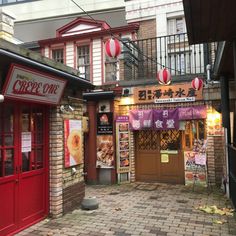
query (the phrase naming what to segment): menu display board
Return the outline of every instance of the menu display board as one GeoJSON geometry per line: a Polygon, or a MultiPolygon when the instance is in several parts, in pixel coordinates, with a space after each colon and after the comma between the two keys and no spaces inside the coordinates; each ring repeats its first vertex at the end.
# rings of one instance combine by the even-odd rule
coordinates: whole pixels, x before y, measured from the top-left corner
{"type": "Polygon", "coordinates": [[[185,153],[184,151],[185,169],[185,185],[194,184],[205,186],[207,185],[206,178],[206,153],[203,153],[191,151],[186,151],[185,153]]]}
{"type": "Polygon", "coordinates": [[[127,116],[118,116],[116,120],[116,134],[117,146],[116,144],[117,150],[117,171],[118,173],[122,173],[129,172],[130,170],[130,140],[129,121],[129,117],[127,116]]]}

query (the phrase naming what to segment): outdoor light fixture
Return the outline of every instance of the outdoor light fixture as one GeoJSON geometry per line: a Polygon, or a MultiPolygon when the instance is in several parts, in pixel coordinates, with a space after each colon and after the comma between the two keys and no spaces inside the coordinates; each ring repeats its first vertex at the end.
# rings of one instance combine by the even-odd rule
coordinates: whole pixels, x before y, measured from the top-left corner
{"type": "Polygon", "coordinates": [[[115,58],[119,56],[121,52],[121,46],[119,40],[118,40],[115,38],[111,38],[107,40],[105,44],[105,51],[107,56],[113,58],[115,58]]]}
{"type": "Polygon", "coordinates": [[[70,113],[74,111],[75,109],[70,105],[61,105],[60,107],[60,111],[63,113],[70,113]]]}
{"type": "Polygon", "coordinates": [[[1,104],[4,100],[4,97],[1,93],[0,95],[0,102],[1,104]]]}
{"type": "Polygon", "coordinates": [[[131,91],[127,88],[123,90],[123,96],[125,97],[129,96],[130,92],[131,91]]]}
{"type": "Polygon", "coordinates": [[[161,69],[159,72],[158,70],[157,77],[158,82],[162,85],[168,85],[170,84],[172,79],[171,76],[170,72],[165,68],[161,69]]]}

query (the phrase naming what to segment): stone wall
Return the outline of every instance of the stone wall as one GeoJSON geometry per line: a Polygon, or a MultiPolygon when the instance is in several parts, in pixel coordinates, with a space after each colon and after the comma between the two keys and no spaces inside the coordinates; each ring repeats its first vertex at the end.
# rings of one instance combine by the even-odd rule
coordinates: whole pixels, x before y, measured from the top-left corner
{"type": "Polygon", "coordinates": [[[70,100],[70,105],[76,109],[72,112],[67,114],[60,112],[60,105],[64,104],[68,104],[68,95],[72,94],[72,91],[66,90],[65,92],[64,99],[62,99],[61,103],[58,107],[54,107],[50,109],[50,125],[49,129],[50,131],[49,138],[50,142],[49,159],[49,173],[50,177],[49,184],[50,194],[49,192],[50,200],[49,202],[50,214],[53,217],[58,217],[77,206],[78,207],[84,195],[84,184],[83,169],[84,165],[82,164],[75,166],[76,171],[74,174],[70,168],[64,168],[64,119],[77,119],[81,120],[83,113],[83,105],[81,101],[75,100],[70,100]]]}

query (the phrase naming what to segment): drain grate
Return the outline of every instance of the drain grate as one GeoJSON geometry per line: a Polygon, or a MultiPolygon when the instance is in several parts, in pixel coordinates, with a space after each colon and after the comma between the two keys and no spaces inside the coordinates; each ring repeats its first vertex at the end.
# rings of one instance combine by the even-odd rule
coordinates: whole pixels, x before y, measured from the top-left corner
{"type": "Polygon", "coordinates": [[[140,184],[136,186],[135,185],[135,189],[139,190],[148,191],[153,191],[157,189],[158,185],[154,184],[140,184]]]}

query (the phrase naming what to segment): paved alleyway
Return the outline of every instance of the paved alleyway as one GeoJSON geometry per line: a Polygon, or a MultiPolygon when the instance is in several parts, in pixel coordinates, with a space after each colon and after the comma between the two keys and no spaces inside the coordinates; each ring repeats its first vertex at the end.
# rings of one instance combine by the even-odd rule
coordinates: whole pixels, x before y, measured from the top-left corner
{"type": "Polygon", "coordinates": [[[195,190],[195,191],[184,186],[179,186],[160,184],[148,184],[136,183],[134,184],[107,186],[90,186],[86,187],[86,196],[96,196],[100,204],[98,209],[93,211],[83,211],[78,209],[58,219],[47,219],[18,234],[19,235],[78,235],[91,235],[95,236],[112,235],[120,236],[137,235],[142,235],[146,236],[153,235],[170,235],[168,236],[191,235],[208,236],[212,235],[219,236],[236,235],[236,220],[231,216],[224,216],[213,214],[208,214],[197,209],[196,206],[207,205],[216,205],[218,208],[229,207],[229,201],[220,193],[195,190]],[[219,219],[223,224],[218,224],[214,222],[219,219]]]}

